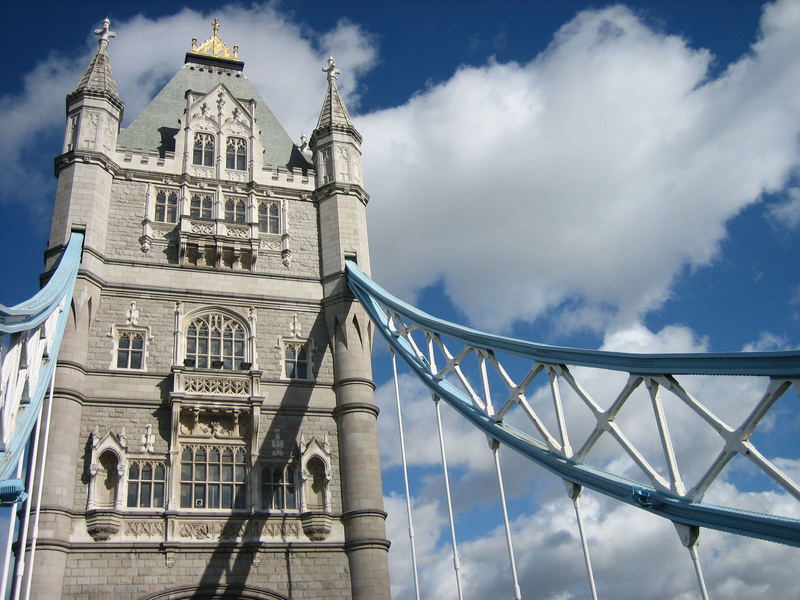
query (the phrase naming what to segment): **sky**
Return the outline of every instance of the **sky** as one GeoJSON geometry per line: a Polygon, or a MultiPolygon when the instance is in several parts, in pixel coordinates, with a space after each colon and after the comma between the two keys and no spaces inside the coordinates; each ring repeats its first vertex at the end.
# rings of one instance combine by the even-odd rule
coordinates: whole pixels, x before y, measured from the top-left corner
{"type": "MultiPolygon", "coordinates": [[[[5,224],[0,272],[4,305],[26,299],[37,289],[55,189],[52,158],[60,151],[64,129],[64,96],[74,87],[97,45],[92,31],[108,15],[118,36],[110,44],[111,65],[125,106],[125,127],[179,68],[192,37],[207,38],[212,18],[220,18],[222,40],[239,45],[246,73],[294,140],[313,130],[326,83],[320,69],[330,53],[342,72],[337,82],[364,141],[362,147],[374,278],[390,291],[433,314],[490,331],[551,344],[641,352],[779,350],[800,348],[800,35],[800,2],[577,2],[432,3],[290,2],[231,5],[98,2],[79,8],[56,2],[32,15],[28,4],[8,2],[0,11],[6,23],[4,77],[0,85],[0,206],[5,224]]],[[[690,561],[670,524],[586,492],[582,502],[600,597],[698,598],[690,561]]],[[[512,455],[503,455],[522,590],[546,598],[583,598],[588,594],[572,512],[561,483],[512,455]]],[[[491,461],[481,436],[444,409],[446,437],[458,440],[451,459],[466,597],[507,596],[509,579],[491,461]]],[[[400,376],[409,443],[418,548],[424,597],[455,597],[429,397],[406,373],[400,376]]],[[[792,597],[797,551],[704,531],[700,552],[712,598],[792,597]]],[[[379,342],[375,354],[376,398],[383,412],[379,420],[394,598],[413,598],[399,458],[395,455],[397,429],[388,355],[379,342]]],[[[719,482],[713,497],[739,506],[750,502],[800,517],[799,509],[741,468],[719,482]]],[[[765,436],[787,472],[798,472],[797,417],[787,410],[765,436]]],[[[706,385],[719,398],[745,396],[753,381],[706,385]]],[[[704,451],[689,420],[680,424],[691,453],[704,451]]],[[[589,375],[599,390],[614,389],[601,376],[589,375]]]]}

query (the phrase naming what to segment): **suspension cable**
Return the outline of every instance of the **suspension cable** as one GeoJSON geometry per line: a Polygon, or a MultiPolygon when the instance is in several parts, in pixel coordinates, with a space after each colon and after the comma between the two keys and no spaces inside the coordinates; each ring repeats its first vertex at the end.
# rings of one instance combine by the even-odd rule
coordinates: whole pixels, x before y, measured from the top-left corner
{"type": "Polygon", "coordinates": [[[36,464],[38,459],[39,439],[41,430],[42,404],[40,408],[33,430],[27,464],[27,472],[25,480],[25,485],[29,495],[25,501],[21,527],[18,536],[18,547],[14,571],[14,579],[12,586],[13,599],[18,600],[20,596],[22,579],[25,568],[25,558],[28,532],[30,521],[31,506],[33,501],[32,486],[36,473],[36,464]]]}
{"type": "Polygon", "coordinates": [[[411,550],[411,555],[415,589],[416,599],[420,600],[420,593],[413,523],[409,483],[408,477],[407,462],[404,439],[404,432],[402,419],[396,359],[394,351],[390,349],[394,378],[394,384],[400,440],[400,445],[404,478],[408,521],[408,528],[411,550]]]}
{"type": "MultiPolygon", "coordinates": [[[[458,554],[451,495],[446,455],[445,443],[442,425],[440,406],[440,398],[436,395],[432,393],[432,399],[434,403],[440,449],[448,512],[453,556],[453,561],[459,600],[463,600],[463,594],[460,573],[460,563],[458,554]]],[[[428,337],[428,347],[429,361],[433,370],[436,371],[436,364],[432,338],[428,337]]]]}
{"type": "Polygon", "coordinates": [[[43,444],[41,456],[41,463],[39,468],[35,506],[34,520],[31,538],[31,546],[28,571],[27,576],[24,581],[24,588],[23,599],[28,600],[30,596],[31,586],[33,574],[35,553],[39,530],[40,509],[49,437],[49,432],[52,410],[55,374],[55,368],[52,373],[51,378],[48,398],[45,408],[46,413],[45,422],[43,444]]]}
{"type": "Polygon", "coordinates": [[[582,516],[579,503],[579,499],[582,492],[582,486],[571,482],[565,481],[568,496],[572,499],[577,521],[581,542],[591,593],[593,600],[597,600],[597,593],[587,541],[585,534],[582,516]]]}
{"type": "Polygon", "coordinates": [[[501,470],[499,459],[499,442],[491,438],[490,445],[493,455],[500,493],[503,516],[510,562],[514,584],[515,600],[522,600],[521,591],[519,586],[509,522],[501,470]]]}

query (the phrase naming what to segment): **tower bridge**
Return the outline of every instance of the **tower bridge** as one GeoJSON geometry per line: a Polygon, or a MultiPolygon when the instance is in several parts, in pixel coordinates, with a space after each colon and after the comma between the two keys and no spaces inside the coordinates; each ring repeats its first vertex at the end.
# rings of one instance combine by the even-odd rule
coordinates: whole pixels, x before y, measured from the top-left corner
{"type": "Polygon", "coordinates": [[[563,481],[574,510],[586,574],[586,596],[599,597],[580,502],[584,488],[672,522],[703,597],[707,594],[697,543],[703,529],[714,529],[796,547],[800,545],[800,520],[704,502],[705,494],[736,457],[750,462],[794,503],[800,501],[800,487],[752,437],[778,401],[800,392],[800,352],[729,354],[639,355],[555,347],[483,333],[433,317],[392,296],[371,279],[366,220],[368,201],[361,174],[361,137],[338,90],[334,58],[321,68],[328,81],[317,124],[307,144],[294,144],[245,75],[238,47],[223,42],[216,19],[206,42],[193,40],[182,67],[127,128],[120,128],[124,108],[106,51],[114,33],[107,18],[98,30],[98,49],[67,101],[63,150],[54,163],[58,180],[43,289],[15,307],[0,307],[0,330],[3,334],[0,501],[19,510],[9,523],[1,598],[389,598],[389,571],[371,359],[374,332],[386,339],[394,369],[411,552],[408,574],[420,596],[396,357],[430,391],[439,437],[452,544],[453,584],[459,598],[471,596],[463,584],[440,410],[443,401],[485,436],[497,479],[508,558],[508,588],[497,595],[523,597],[504,489],[499,450],[514,450],[563,481]],[[684,382],[695,375],[711,381],[758,377],[759,390],[743,420],[718,416],[719,399],[684,382]],[[617,418],[624,409],[651,413],[651,433],[626,431],[617,418]],[[686,417],[704,423],[711,442],[688,444],[682,433],[686,417]],[[620,373],[622,382],[609,399],[595,393],[596,373],[620,373]],[[687,471],[681,462],[688,452],[701,468],[687,471]],[[679,403],[689,416],[675,419],[669,403],[679,403]],[[608,447],[624,460],[610,460],[608,447]]]}

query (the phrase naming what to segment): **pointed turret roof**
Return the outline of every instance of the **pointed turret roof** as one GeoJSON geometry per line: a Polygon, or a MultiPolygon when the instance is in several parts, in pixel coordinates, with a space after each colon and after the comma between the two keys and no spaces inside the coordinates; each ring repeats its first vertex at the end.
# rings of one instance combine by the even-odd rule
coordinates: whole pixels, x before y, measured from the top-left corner
{"type": "Polygon", "coordinates": [[[99,36],[97,52],[89,64],[75,89],[67,97],[68,102],[78,94],[100,95],[108,98],[121,108],[123,104],[118,92],[117,86],[112,72],[111,65],[107,52],[109,39],[117,35],[110,30],[110,20],[106,18],[101,29],[95,30],[95,34],[99,36]]]}
{"type": "Polygon", "coordinates": [[[327,73],[328,87],[316,128],[318,130],[326,128],[333,128],[346,130],[354,134],[360,139],[361,137],[355,127],[344,102],[341,97],[336,82],[336,76],[341,73],[335,66],[334,57],[328,57],[328,66],[321,69],[327,73]]]}

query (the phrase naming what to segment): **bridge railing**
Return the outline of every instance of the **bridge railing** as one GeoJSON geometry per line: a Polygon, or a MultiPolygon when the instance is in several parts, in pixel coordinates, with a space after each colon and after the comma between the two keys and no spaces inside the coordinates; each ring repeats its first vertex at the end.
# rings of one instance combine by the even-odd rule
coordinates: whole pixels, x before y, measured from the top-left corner
{"type": "Polygon", "coordinates": [[[635,354],[555,347],[481,332],[432,317],[386,292],[349,261],[347,265],[348,284],[392,349],[436,397],[443,400],[497,442],[511,448],[575,486],[583,486],[665,518],[684,528],[706,527],[800,547],[800,519],[703,502],[706,492],[735,458],[745,459],[800,504],[800,486],[774,460],[770,460],[752,438],[765,416],[792,387],[800,394],[800,351],[709,354],[635,354]],[[690,390],[699,378],[712,397],[702,402],[690,390]],[[700,427],[708,431],[710,441],[698,442],[686,433],[700,427]],[[736,404],[736,410],[727,410],[726,404],[736,404]],[[747,396],[745,403],[732,395],[747,396]],[[633,427],[619,424],[626,419],[633,427]]]}

